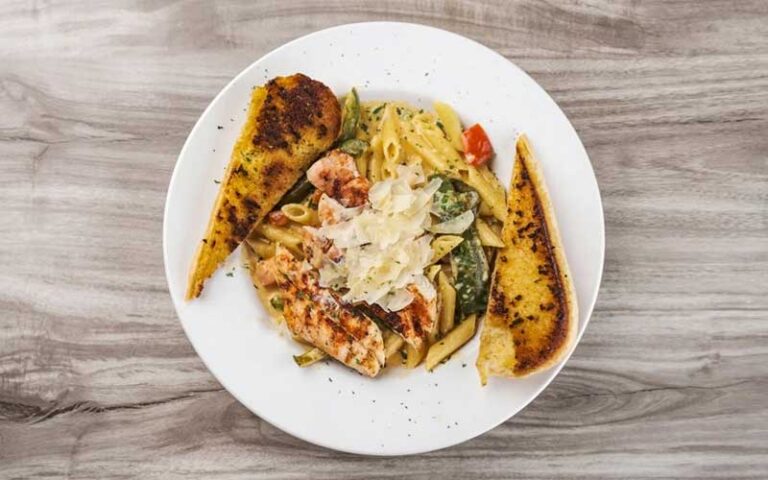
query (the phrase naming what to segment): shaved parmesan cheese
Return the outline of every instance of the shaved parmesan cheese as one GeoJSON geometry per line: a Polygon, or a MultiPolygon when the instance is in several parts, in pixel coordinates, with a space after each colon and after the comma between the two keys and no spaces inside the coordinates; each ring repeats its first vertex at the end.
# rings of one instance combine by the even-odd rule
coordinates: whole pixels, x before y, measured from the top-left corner
{"type": "Polygon", "coordinates": [[[433,225],[428,228],[430,232],[441,234],[452,234],[457,235],[462,233],[468,229],[471,226],[475,219],[474,214],[470,209],[461,214],[444,222],[433,225]]]}
{"type": "Polygon", "coordinates": [[[336,262],[325,259],[320,270],[320,286],[347,290],[342,299],[349,303],[364,302],[378,305],[389,311],[398,311],[413,302],[413,294],[405,289],[413,284],[428,301],[436,296],[434,286],[424,275],[424,270],[430,263],[432,255],[431,244],[432,237],[427,231],[432,222],[430,212],[432,197],[439,187],[442,180],[434,179],[425,185],[426,179],[420,167],[397,166],[397,178],[383,180],[373,184],[369,191],[369,203],[356,209],[346,209],[333,199],[323,196],[320,201],[324,214],[320,216],[323,225],[311,231],[313,235],[332,240],[335,247],[342,250],[342,259],[336,262]]]}

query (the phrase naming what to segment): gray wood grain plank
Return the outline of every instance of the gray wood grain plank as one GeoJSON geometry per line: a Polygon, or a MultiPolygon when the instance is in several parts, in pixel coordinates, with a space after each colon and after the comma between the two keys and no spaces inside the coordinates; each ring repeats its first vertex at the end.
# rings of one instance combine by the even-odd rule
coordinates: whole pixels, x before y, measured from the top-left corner
{"type": "Polygon", "coordinates": [[[0,3],[0,267],[0,478],[557,478],[764,478],[768,468],[768,196],[768,5],[763,1],[469,1],[370,1],[167,2],[123,0],[111,3],[7,1],[0,3]],[[325,450],[294,439],[251,414],[220,387],[197,358],[178,324],[165,286],[160,245],[164,195],[176,156],[197,116],[230,78],[262,54],[297,36],[334,24],[385,19],[432,24],[482,41],[525,69],[550,92],[575,125],[592,159],[603,196],[607,234],[606,266],[598,306],[582,343],[555,382],[522,413],[480,438],[431,454],[395,459],[363,458],[325,450]]]}

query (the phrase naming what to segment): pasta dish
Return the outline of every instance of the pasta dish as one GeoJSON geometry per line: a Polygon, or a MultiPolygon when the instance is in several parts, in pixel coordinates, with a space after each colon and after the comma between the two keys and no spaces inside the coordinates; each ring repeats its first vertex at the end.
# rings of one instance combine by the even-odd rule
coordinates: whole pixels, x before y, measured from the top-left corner
{"type": "Polygon", "coordinates": [[[477,366],[483,384],[489,375],[524,376],[553,366],[573,341],[577,321],[575,296],[543,176],[525,136],[518,138],[512,179],[508,193],[488,166],[495,154],[488,136],[479,123],[465,128],[451,105],[436,101],[429,110],[398,101],[361,101],[354,88],[340,102],[326,86],[301,74],[274,79],[253,91],[247,121],[237,142],[191,271],[187,299],[199,296],[207,279],[240,244],[254,287],[274,322],[307,348],[293,359],[302,368],[324,359],[333,359],[364,375],[374,378],[390,365],[434,369],[469,341],[483,322],[477,366]]]}

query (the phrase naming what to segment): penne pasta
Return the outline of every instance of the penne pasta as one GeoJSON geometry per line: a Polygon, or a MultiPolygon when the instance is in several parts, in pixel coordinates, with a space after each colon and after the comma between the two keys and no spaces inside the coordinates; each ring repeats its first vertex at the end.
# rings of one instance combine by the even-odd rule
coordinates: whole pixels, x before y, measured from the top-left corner
{"type": "Polygon", "coordinates": [[[367,177],[367,172],[368,166],[370,159],[371,153],[367,149],[363,154],[356,158],[355,161],[357,168],[361,176],[367,177]]]}
{"type": "Polygon", "coordinates": [[[463,145],[461,137],[462,133],[461,123],[458,116],[450,105],[438,101],[434,101],[433,106],[442,125],[442,129],[451,145],[458,151],[463,151],[463,145]]]}
{"type": "Polygon", "coordinates": [[[456,235],[442,235],[435,238],[431,243],[433,254],[431,261],[432,263],[436,263],[455,248],[463,241],[463,237],[456,235]]]}
{"type": "Polygon", "coordinates": [[[492,217],[493,215],[493,210],[485,201],[481,200],[479,204],[478,215],[484,217],[492,217]]]}
{"type": "Polygon", "coordinates": [[[395,334],[390,334],[390,336],[386,338],[384,344],[385,354],[385,358],[388,364],[390,363],[397,364],[396,359],[392,357],[398,356],[399,358],[399,353],[403,346],[404,340],[399,336],[395,334]]]}
{"type": "Polygon", "coordinates": [[[384,113],[381,122],[381,130],[380,134],[382,143],[382,151],[384,158],[386,168],[391,169],[399,162],[401,152],[400,131],[399,120],[394,106],[390,104],[384,108],[384,113]]]}
{"type": "Polygon", "coordinates": [[[415,145],[418,147],[423,141],[424,144],[420,150],[422,155],[426,155],[439,166],[439,170],[446,174],[455,178],[461,178],[466,175],[467,170],[470,168],[459,154],[446,139],[440,129],[434,124],[421,122],[415,124],[416,139],[422,141],[415,145]]]}
{"type": "Polygon", "coordinates": [[[302,238],[296,233],[288,228],[275,226],[268,223],[262,223],[257,228],[257,232],[270,241],[281,244],[299,256],[304,256],[301,248],[302,238]]]}
{"type": "Polygon", "coordinates": [[[468,317],[439,341],[430,347],[426,355],[425,367],[431,371],[441,362],[446,359],[451,355],[459,348],[472,338],[476,330],[477,319],[475,313],[468,317]]]}
{"type": "Polygon", "coordinates": [[[297,246],[301,244],[301,238],[288,228],[280,227],[267,223],[262,223],[257,228],[257,232],[265,238],[273,242],[281,243],[286,246],[297,246]]]}
{"type": "Polygon", "coordinates": [[[482,245],[496,248],[500,248],[504,247],[504,242],[499,236],[485,221],[480,218],[476,218],[475,224],[478,234],[478,236],[482,245]]]}
{"type": "Polygon", "coordinates": [[[384,160],[381,137],[377,135],[371,140],[371,157],[368,165],[367,178],[374,183],[382,179],[382,167],[384,160]]]}
{"type": "Polygon", "coordinates": [[[411,369],[417,367],[421,362],[425,355],[427,348],[425,343],[422,348],[418,349],[415,348],[410,345],[407,345],[405,350],[406,356],[404,364],[405,368],[411,369]]]}
{"type": "Polygon", "coordinates": [[[404,137],[403,142],[403,149],[409,165],[419,164],[424,172],[425,176],[428,178],[429,176],[440,172],[429,160],[425,159],[423,155],[408,141],[408,137],[404,137]]]}
{"type": "Polygon", "coordinates": [[[267,259],[273,257],[275,253],[275,247],[274,243],[267,242],[262,240],[250,240],[250,239],[246,241],[248,245],[253,251],[256,256],[261,259],[267,259]]]}
{"type": "Polygon", "coordinates": [[[442,267],[439,265],[435,265],[433,264],[427,268],[427,272],[426,275],[428,279],[432,282],[434,282],[438,273],[440,272],[442,267]]]}
{"type": "Polygon", "coordinates": [[[477,168],[477,169],[483,179],[484,178],[490,190],[492,190],[493,194],[497,201],[500,201],[506,207],[506,191],[493,172],[489,169],[487,165],[484,165],[477,168]]]}
{"type": "Polygon", "coordinates": [[[281,212],[291,221],[304,225],[308,225],[313,223],[313,217],[316,213],[306,205],[298,203],[289,203],[281,207],[281,212]]]}
{"type": "Polygon", "coordinates": [[[409,133],[404,139],[415,154],[420,157],[426,166],[432,170],[438,172],[442,172],[454,177],[458,175],[450,167],[447,160],[441,157],[430,145],[424,137],[417,133],[409,133]]]}
{"type": "Polygon", "coordinates": [[[486,174],[481,170],[488,167],[474,168],[470,167],[467,172],[466,182],[477,191],[480,197],[490,208],[495,218],[503,222],[506,216],[506,196],[503,188],[493,174],[489,172],[486,174]]]}
{"type": "Polygon", "coordinates": [[[456,300],[456,291],[449,281],[446,274],[441,271],[438,275],[437,279],[438,289],[438,294],[440,299],[439,328],[441,334],[444,335],[454,328],[454,323],[456,300]]]}

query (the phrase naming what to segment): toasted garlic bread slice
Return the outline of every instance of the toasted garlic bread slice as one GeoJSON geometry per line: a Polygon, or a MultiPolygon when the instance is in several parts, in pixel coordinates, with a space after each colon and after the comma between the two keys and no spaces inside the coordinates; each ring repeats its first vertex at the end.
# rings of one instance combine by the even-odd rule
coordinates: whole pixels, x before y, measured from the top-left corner
{"type": "Polygon", "coordinates": [[[477,366],[483,385],[491,375],[522,377],[547,369],[557,363],[568,350],[575,338],[578,320],[576,296],[542,171],[525,136],[520,136],[516,148],[516,157],[508,199],[507,217],[502,232],[504,247],[497,252],[485,322],[482,331],[477,366]]]}
{"type": "Polygon", "coordinates": [[[245,238],[254,226],[271,210],[314,160],[334,143],[340,128],[341,112],[337,98],[327,86],[302,74],[297,74],[287,77],[278,77],[253,91],[246,122],[235,145],[214,206],[205,235],[197,251],[189,278],[186,298],[191,299],[200,295],[205,282],[228,256],[245,238]]]}

